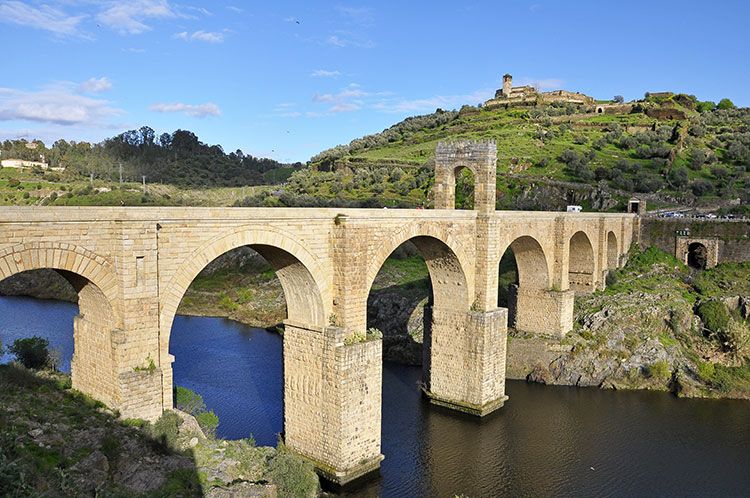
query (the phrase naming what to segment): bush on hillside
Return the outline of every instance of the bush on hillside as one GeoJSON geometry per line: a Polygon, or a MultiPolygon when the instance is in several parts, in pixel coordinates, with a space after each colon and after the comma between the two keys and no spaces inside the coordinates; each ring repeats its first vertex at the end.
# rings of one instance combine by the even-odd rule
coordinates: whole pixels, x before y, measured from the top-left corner
{"type": "Polygon", "coordinates": [[[50,358],[49,351],[49,340],[36,336],[28,338],[18,339],[7,349],[10,353],[15,355],[16,359],[25,367],[31,369],[40,369],[47,366],[50,358]]]}
{"type": "Polygon", "coordinates": [[[720,301],[714,300],[701,302],[696,311],[698,315],[701,319],[705,328],[712,335],[723,335],[726,331],[730,321],[730,314],[725,304],[720,301]]]}

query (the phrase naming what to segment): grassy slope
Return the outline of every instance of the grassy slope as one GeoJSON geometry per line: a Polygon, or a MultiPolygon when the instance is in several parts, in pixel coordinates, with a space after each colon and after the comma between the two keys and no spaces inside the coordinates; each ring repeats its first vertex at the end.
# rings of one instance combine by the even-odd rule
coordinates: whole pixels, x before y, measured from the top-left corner
{"type": "Polygon", "coordinates": [[[0,205],[47,205],[92,206],[184,205],[191,206],[230,206],[242,198],[271,188],[266,186],[240,187],[188,188],[159,184],[151,184],[147,186],[147,195],[143,194],[142,185],[135,183],[124,183],[121,187],[119,183],[96,179],[91,183],[88,179],[55,173],[42,173],[36,174],[29,170],[21,170],[10,168],[0,168],[0,205]],[[111,189],[107,192],[97,192],[96,189],[111,189]]]}
{"type": "Polygon", "coordinates": [[[226,441],[203,436],[184,423],[180,426],[180,418],[168,411],[155,425],[136,420],[122,420],[99,403],[71,389],[69,377],[60,373],[30,371],[15,365],[0,365],[0,496],[84,496],[143,497],[202,496],[216,486],[225,489],[238,485],[249,494],[248,486],[262,492],[264,483],[276,484],[280,496],[316,496],[319,482],[311,465],[292,455],[281,445],[278,449],[255,446],[252,440],[226,441]]]}

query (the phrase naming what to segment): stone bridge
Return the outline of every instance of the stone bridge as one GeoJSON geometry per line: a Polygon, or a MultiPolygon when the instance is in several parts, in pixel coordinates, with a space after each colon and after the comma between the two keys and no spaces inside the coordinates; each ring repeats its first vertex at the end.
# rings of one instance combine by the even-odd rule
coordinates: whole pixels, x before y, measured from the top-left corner
{"type": "Polygon", "coordinates": [[[380,339],[352,340],[365,332],[367,298],[374,278],[389,255],[403,242],[413,241],[426,261],[432,284],[432,299],[426,315],[431,323],[426,332],[423,390],[432,402],[481,416],[503,406],[508,309],[498,307],[498,268],[501,257],[510,247],[517,261],[519,281],[515,327],[531,332],[560,336],[572,329],[574,294],[603,288],[607,271],[621,264],[634,236],[635,215],[621,214],[495,211],[495,144],[491,142],[440,143],[436,160],[435,210],[272,208],[4,207],[0,213],[0,279],[28,270],[52,268],[68,279],[79,293],[80,313],[74,321],[73,386],[118,410],[123,417],[154,419],[173,406],[172,356],[169,352],[170,334],[176,310],[191,281],[213,259],[239,246],[251,246],[273,266],[284,290],[288,310],[283,341],[284,374],[285,444],[311,459],[328,478],[343,483],[378,468],[380,462],[382,353],[380,339]],[[475,210],[453,210],[455,173],[464,166],[475,172],[475,210]]]}

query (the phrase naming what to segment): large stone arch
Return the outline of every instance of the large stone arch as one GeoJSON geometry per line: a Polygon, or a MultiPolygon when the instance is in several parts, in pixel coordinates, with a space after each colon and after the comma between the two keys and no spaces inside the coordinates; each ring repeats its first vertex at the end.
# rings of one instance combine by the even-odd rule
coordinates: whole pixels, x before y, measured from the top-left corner
{"type": "Polygon", "coordinates": [[[174,317],[183,295],[194,279],[211,261],[231,250],[244,246],[250,246],[265,258],[274,269],[281,283],[287,303],[288,319],[307,326],[325,326],[330,299],[330,283],[317,259],[300,243],[289,234],[277,229],[268,229],[264,230],[242,227],[220,235],[206,242],[188,256],[167,285],[161,301],[160,335],[160,350],[164,358],[168,356],[169,338],[174,317]]]}
{"type": "Polygon", "coordinates": [[[172,407],[173,378],[171,364],[174,358],[168,353],[172,326],[177,309],[184,294],[196,276],[213,260],[231,250],[248,245],[262,255],[274,269],[281,283],[287,305],[288,322],[304,328],[324,328],[330,301],[330,284],[316,258],[299,242],[289,234],[277,229],[257,229],[241,227],[217,236],[206,242],[188,256],[167,285],[161,303],[159,339],[159,359],[162,370],[162,403],[165,410],[172,407]]]}
{"type": "Polygon", "coordinates": [[[474,294],[473,272],[468,271],[473,265],[471,257],[460,243],[445,231],[433,224],[416,223],[408,225],[384,238],[387,242],[382,244],[372,258],[368,268],[364,290],[369,293],[375,278],[388,257],[404,242],[410,241],[416,245],[425,260],[429,271],[433,289],[433,301],[437,307],[444,302],[450,302],[454,305],[459,304],[467,309],[471,304],[474,294]]]}
{"type": "MultiPolygon", "coordinates": [[[[121,325],[121,316],[118,305],[118,280],[113,266],[107,259],[83,247],[67,243],[45,242],[19,244],[0,250],[0,280],[4,279],[21,272],[40,269],[51,269],[63,271],[66,278],[76,275],[97,287],[100,292],[106,299],[108,304],[113,310],[113,315],[117,324],[121,325]]],[[[84,282],[79,278],[71,283],[77,291],[81,292],[84,282]]]]}
{"type": "Polygon", "coordinates": [[[117,380],[118,376],[114,339],[115,330],[122,325],[122,317],[118,303],[118,281],[113,267],[106,259],[82,247],[65,243],[42,242],[15,245],[0,251],[0,281],[19,273],[42,269],[53,269],[68,281],[78,294],[79,315],[74,318],[74,353],[71,365],[72,387],[112,407],[119,407],[121,396],[117,380]]]}
{"type": "Polygon", "coordinates": [[[588,235],[583,231],[576,231],[569,240],[568,263],[568,280],[570,288],[579,293],[588,293],[592,292],[596,289],[595,276],[596,261],[595,261],[593,245],[588,235]]]}

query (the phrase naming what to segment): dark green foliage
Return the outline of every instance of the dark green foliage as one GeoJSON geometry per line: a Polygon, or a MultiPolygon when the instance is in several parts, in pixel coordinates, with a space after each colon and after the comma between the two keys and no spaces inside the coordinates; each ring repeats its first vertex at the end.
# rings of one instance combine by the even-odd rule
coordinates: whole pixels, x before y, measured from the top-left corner
{"type": "Polygon", "coordinates": [[[17,339],[8,349],[24,367],[32,369],[39,369],[47,366],[49,359],[49,340],[35,336],[29,338],[17,339]]]}
{"type": "Polygon", "coordinates": [[[175,398],[174,400],[176,408],[193,416],[206,410],[206,406],[202,396],[197,393],[196,392],[181,386],[175,386],[174,394],[175,398]]]}
{"type": "Polygon", "coordinates": [[[283,443],[279,442],[276,455],[270,463],[270,475],[273,482],[277,484],[279,496],[299,498],[316,496],[319,488],[319,482],[311,463],[292,454],[289,451],[283,443]]]}
{"type": "Polygon", "coordinates": [[[712,334],[723,334],[726,330],[729,323],[730,317],[729,311],[723,302],[716,300],[709,300],[701,303],[695,311],[701,319],[706,329],[712,334]]]}
{"type": "Polygon", "coordinates": [[[722,110],[735,109],[736,107],[731,100],[727,98],[722,98],[717,105],[717,109],[722,110]]]}
{"type": "Polygon", "coordinates": [[[219,419],[217,415],[212,411],[205,411],[196,415],[196,419],[201,428],[206,436],[211,437],[215,437],[217,428],[219,423],[219,419]]]}
{"type": "Polygon", "coordinates": [[[169,411],[165,411],[160,418],[147,428],[147,433],[156,444],[156,448],[166,453],[177,448],[177,439],[179,431],[179,427],[182,423],[180,416],[173,412],[169,411]]]}
{"type": "Polygon", "coordinates": [[[174,392],[176,408],[189,414],[195,417],[198,423],[206,436],[211,437],[215,437],[216,432],[219,422],[218,416],[212,410],[208,412],[205,403],[201,395],[189,389],[177,385],[174,392]]]}

